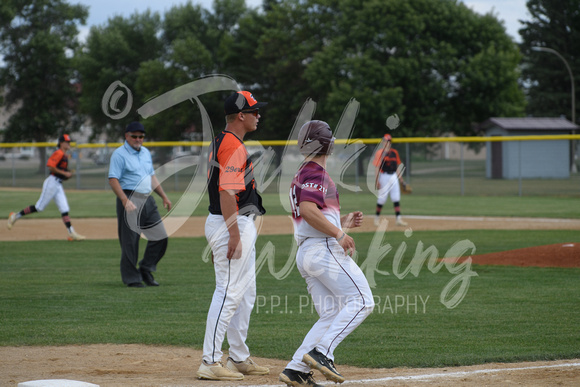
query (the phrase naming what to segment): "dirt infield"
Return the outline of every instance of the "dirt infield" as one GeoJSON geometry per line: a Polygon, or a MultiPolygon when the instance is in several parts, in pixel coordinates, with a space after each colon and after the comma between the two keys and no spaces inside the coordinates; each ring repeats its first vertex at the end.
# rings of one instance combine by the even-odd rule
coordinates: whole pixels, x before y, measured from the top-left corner
{"type": "MultiPolygon", "coordinates": [[[[415,231],[432,230],[477,230],[486,229],[523,230],[580,230],[580,219],[519,218],[477,217],[445,217],[423,216],[407,216],[408,227],[401,227],[395,226],[394,217],[384,217],[388,222],[387,231],[404,231],[409,228],[415,231]]],[[[10,232],[3,225],[0,229],[0,241],[51,240],[66,239],[66,231],[60,219],[35,219],[32,217],[19,220],[10,232]]],[[[81,218],[73,220],[75,230],[89,239],[117,239],[117,222],[115,218],[81,218]]],[[[173,217],[166,218],[164,222],[171,237],[195,237],[204,235],[204,229],[205,217],[191,217],[187,218],[173,217]]],[[[260,235],[287,234],[292,234],[293,228],[291,219],[287,216],[266,216],[258,218],[257,223],[260,235]]],[[[371,217],[366,217],[361,227],[349,232],[374,232],[376,228],[371,217]]]]}
{"type": "MultiPolygon", "coordinates": [[[[107,387],[148,386],[164,387],[191,386],[281,386],[277,376],[288,362],[281,360],[254,358],[259,364],[271,367],[270,376],[247,376],[243,382],[228,382],[201,381],[194,378],[201,359],[201,352],[186,348],[164,347],[148,347],[137,345],[106,345],[0,348],[0,357],[7,360],[0,365],[0,382],[2,386],[15,386],[20,382],[32,380],[63,379],[83,381],[107,387]]],[[[382,369],[364,369],[339,365],[340,372],[348,379],[343,385],[383,386],[428,386],[446,387],[480,386],[503,387],[507,385],[536,386],[577,386],[580,379],[580,360],[567,360],[558,362],[496,363],[464,367],[412,369],[404,368],[382,369]]],[[[320,382],[325,380],[319,373],[314,376],[320,382]]]]}
{"type": "MultiPolygon", "coordinates": [[[[197,380],[194,375],[201,360],[201,351],[186,348],[104,344],[102,345],[43,347],[0,347],[0,386],[15,386],[20,382],[45,379],[79,380],[103,386],[258,386],[281,386],[278,377],[287,361],[255,358],[257,362],[272,368],[269,376],[248,376],[243,382],[210,382],[197,380]]],[[[509,385],[536,386],[556,385],[561,386],[580,386],[580,359],[553,362],[493,363],[474,366],[431,369],[366,369],[337,365],[347,380],[343,385],[384,386],[466,386],[482,385],[494,387],[509,385]]],[[[580,230],[580,220],[503,218],[406,217],[412,230],[543,229],[555,229],[580,230]]],[[[580,267],[580,243],[569,243],[523,249],[500,253],[473,256],[474,263],[566,267],[580,267]]],[[[66,239],[66,234],[60,220],[23,219],[10,231],[0,226],[0,241],[66,239]]],[[[74,219],[74,225],[78,232],[86,235],[88,239],[116,239],[116,219],[74,219]]],[[[263,220],[260,234],[288,234],[293,231],[289,217],[266,216],[263,220]]],[[[184,222],[184,226],[170,234],[174,237],[190,237],[203,235],[204,218],[173,219],[177,223],[184,222]]],[[[359,231],[375,231],[374,225],[367,219],[359,231]]],[[[394,227],[392,218],[386,231],[405,231],[400,227],[394,227]]],[[[324,381],[321,375],[316,374],[318,382],[324,381]]]]}

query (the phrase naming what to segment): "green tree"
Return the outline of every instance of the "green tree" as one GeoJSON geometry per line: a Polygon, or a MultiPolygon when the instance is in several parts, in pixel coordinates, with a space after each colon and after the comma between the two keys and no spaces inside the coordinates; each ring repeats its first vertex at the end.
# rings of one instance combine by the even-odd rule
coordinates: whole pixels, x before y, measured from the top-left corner
{"type": "Polygon", "coordinates": [[[454,0],[369,0],[290,0],[266,2],[263,13],[249,14],[240,19],[239,27],[232,35],[232,42],[226,62],[227,68],[236,79],[259,90],[261,98],[272,101],[264,117],[267,138],[280,138],[289,130],[305,100],[311,98],[319,103],[315,116],[336,125],[345,107],[353,97],[361,104],[354,135],[362,137],[379,137],[387,130],[385,120],[395,113],[403,120],[396,135],[435,135],[449,131],[461,135],[474,134],[474,124],[493,116],[520,116],[524,114],[525,98],[518,84],[520,55],[517,46],[506,33],[504,28],[493,14],[479,15],[454,0]]]}
{"type": "MultiPolygon", "coordinates": [[[[136,13],[127,18],[117,16],[108,20],[105,25],[92,27],[82,51],[76,56],[76,66],[78,70],[78,77],[82,85],[81,109],[90,119],[93,126],[93,136],[105,132],[109,138],[116,139],[121,137],[125,126],[131,121],[140,119],[135,111],[149,98],[136,92],[136,87],[138,72],[143,63],[156,59],[161,56],[163,46],[159,37],[161,22],[159,14],[148,10],[141,14],[136,13]],[[133,102],[129,113],[125,116],[118,119],[111,118],[112,113],[108,115],[103,111],[102,102],[103,96],[111,84],[120,81],[132,94],[133,102]]],[[[117,103],[120,111],[127,105],[128,92],[123,88],[124,95],[117,103]]],[[[155,133],[147,131],[155,137],[155,133]]]]}
{"type": "Polygon", "coordinates": [[[323,12],[307,2],[299,0],[279,1],[267,1],[263,13],[253,11],[246,14],[239,20],[239,27],[232,32],[231,39],[224,51],[226,56],[225,61],[227,72],[239,82],[252,90],[260,100],[269,101],[269,106],[264,110],[258,135],[260,139],[286,139],[304,103],[309,97],[320,103],[324,95],[306,81],[304,74],[315,53],[322,49],[334,16],[323,12]]]}
{"type": "Polygon", "coordinates": [[[519,32],[522,38],[521,49],[526,56],[523,77],[527,86],[529,103],[527,109],[528,114],[539,117],[557,117],[564,116],[571,121],[571,81],[566,67],[562,60],[555,54],[547,52],[535,52],[530,49],[537,46],[550,48],[558,52],[566,61],[570,67],[574,77],[580,77],[580,61],[578,55],[580,51],[580,0],[529,0],[526,5],[531,16],[530,21],[522,21],[523,27],[519,32]]]}
{"type": "MultiPolygon", "coordinates": [[[[238,18],[247,11],[245,0],[219,0],[214,2],[214,12],[207,11],[198,5],[193,5],[189,2],[183,5],[172,7],[164,16],[161,39],[163,43],[163,50],[160,57],[142,64],[137,76],[136,91],[147,99],[171,90],[205,76],[223,72],[223,41],[228,41],[232,30],[236,28],[238,18]]],[[[160,139],[171,140],[183,140],[198,139],[201,132],[201,118],[198,107],[188,103],[182,103],[148,118],[147,122],[155,131],[160,139]]],[[[214,130],[221,130],[223,126],[223,99],[226,93],[211,93],[200,97],[205,109],[207,109],[214,124],[214,130]]]]}
{"type": "MultiPolygon", "coordinates": [[[[66,1],[58,0],[3,0],[0,6],[0,54],[3,58],[0,68],[0,84],[4,87],[5,97],[3,102],[6,107],[17,109],[10,118],[4,132],[4,141],[36,141],[41,142],[56,138],[60,133],[76,131],[80,125],[77,115],[77,89],[73,81],[73,69],[70,56],[78,49],[79,44],[77,40],[77,23],[84,24],[87,16],[87,7],[78,5],[69,5],[66,1]]],[[[41,153],[41,164],[45,157],[41,153]]]]}
{"type": "Polygon", "coordinates": [[[343,0],[331,3],[337,19],[327,43],[314,57],[305,74],[312,87],[324,91],[323,112],[335,118],[352,96],[362,103],[357,124],[357,135],[367,137],[378,137],[388,130],[385,124],[387,117],[396,113],[403,121],[395,135],[437,135],[449,131],[459,135],[474,134],[473,124],[494,116],[522,116],[524,109],[524,99],[517,82],[519,75],[517,68],[520,58],[517,47],[507,35],[501,23],[492,15],[478,15],[462,4],[447,0],[412,0],[403,2],[394,0],[370,1],[343,0]]]}

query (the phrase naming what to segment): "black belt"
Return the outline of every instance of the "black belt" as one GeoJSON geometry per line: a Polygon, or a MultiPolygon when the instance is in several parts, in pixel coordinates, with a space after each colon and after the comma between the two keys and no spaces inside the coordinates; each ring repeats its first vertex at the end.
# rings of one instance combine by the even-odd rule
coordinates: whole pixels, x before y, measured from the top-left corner
{"type": "Polygon", "coordinates": [[[123,190],[123,192],[127,195],[128,199],[130,197],[134,197],[138,199],[146,199],[151,195],[147,194],[143,194],[135,191],[129,190],[123,190]]]}
{"type": "MultiPolygon", "coordinates": [[[[257,216],[261,216],[261,214],[257,213],[249,212],[251,213],[247,213],[237,214],[241,216],[251,217],[255,219],[257,216]]],[[[219,215],[223,216],[223,214],[221,213],[216,213],[210,212],[211,215],[219,215]]]]}

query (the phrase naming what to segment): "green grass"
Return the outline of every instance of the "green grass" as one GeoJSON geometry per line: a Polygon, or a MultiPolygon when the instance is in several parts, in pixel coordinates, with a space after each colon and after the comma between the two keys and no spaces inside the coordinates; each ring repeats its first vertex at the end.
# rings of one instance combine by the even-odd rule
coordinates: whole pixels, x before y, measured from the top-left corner
{"type": "MultiPolygon", "coordinates": [[[[393,275],[392,261],[396,250],[404,243],[408,246],[402,267],[406,267],[420,240],[426,247],[433,245],[441,257],[455,242],[468,239],[475,245],[479,254],[537,245],[578,241],[578,231],[490,231],[415,232],[410,238],[401,233],[388,233],[383,243],[389,243],[393,248],[378,265],[378,269],[391,275],[375,273],[376,287],[373,291],[377,305],[372,315],[337,348],[337,363],[371,367],[412,367],[445,366],[490,362],[570,358],[580,357],[580,302],[578,296],[580,269],[472,266],[476,273],[462,302],[455,309],[448,309],[439,300],[442,291],[453,278],[445,266],[434,274],[424,265],[416,277],[410,274],[401,279],[393,275]]],[[[213,267],[200,257],[207,243],[204,238],[172,238],[166,255],[159,265],[156,278],[161,284],[159,288],[129,289],[121,283],[119,269],[120,248],[116,240],[70,243],[58,241],[2,242],[0,294],[0,345],[5,346],[107,343],[137,343],[201,348],[206,316],[214,286],[213,267]]],[[[248,343],[254,355],[289,359],[316,318],[310,307],[305,284],[290,255],[292,236],[261,236],[257,244],[258,257],[268,241],[275,247],[275,255],[261,265],[258,280],[258,297],[251,322],[248,343]],[[288,261],[292,269],[288,272],[282,271],[288,261]]],[[[362,233],[355,236],[359,252],[358,264],[366,262],[373,234],[362,233]]]]}
{"type": "MultiPolygon", "coordinates": [[[[524,197],[510,196],[499,197],[491,196],[432,196],[411,194],[403,196],[401,202],[403,215],[480,216],[522,217],[580,218],[580,207],[576,197],[559,197],[537,196],[524,197]]],[[[67,190],[66,192],[71,210],[71,218],[106,217],[115,217],[115,197],[112,191],[85,191],[67,190]]],[[[0,190],[0,215],[6,216],[12,211],[18,211],[27,206],[37,202],[41,190],[23,191],[0,190]]],[[[347,191],[341,194],[341,209],[342,213],[359,210],[367,214],[374,214],[377,197],[367,193],[354,194],[347,191]]],[[[263,195],[264,203],[268,215],[289,215],[283,206],[288,203],[287,193],[281,195],[268,193],[263,195]]],[[[44,212],[31,215],[31,217],[46,218],[56,218],[60,216],[54,203],[50,203],[44,212]]],[[[208,198],[206,193],[193,213],[196,216],[207,216],[208,198]]],[[[167,192],[175,206],[182,197],[181,193],[167,192]]],[[[389,200],[385,205],[384,214],[390,215],[392,211],[392,204],[389,200]]],[[[154,195],[160,207],[161,202],[156,194],[154,195]]],[[[183,200],[189,200],[184,195],[183,200]]]]}

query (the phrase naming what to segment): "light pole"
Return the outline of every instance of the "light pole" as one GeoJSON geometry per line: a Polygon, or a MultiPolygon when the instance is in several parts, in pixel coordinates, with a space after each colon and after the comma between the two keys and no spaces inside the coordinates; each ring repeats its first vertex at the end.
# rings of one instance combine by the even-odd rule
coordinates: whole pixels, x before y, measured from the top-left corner
{"type": "MultiPolygon", "coordinates": [[[[575,111],[575,86],[573,74],[571,69],[568,63],[560,53],[555,50],[550,48],[537,46],[530,47],[534,51],[540,51],[549,52],[554,54],[558,56],[564,63],[568,71],[570,77],[571,83],[571,115],[572,123],[576,126],[575,111]]],[[[571,162],[572,172],[576,172],[576,167],[574,158],[576,152],[574,139],[571,142],[572,153],[571,156],[571,162]]],[[[575,134],[575,130],[573,130],[571,134],[575,134]]]]}

